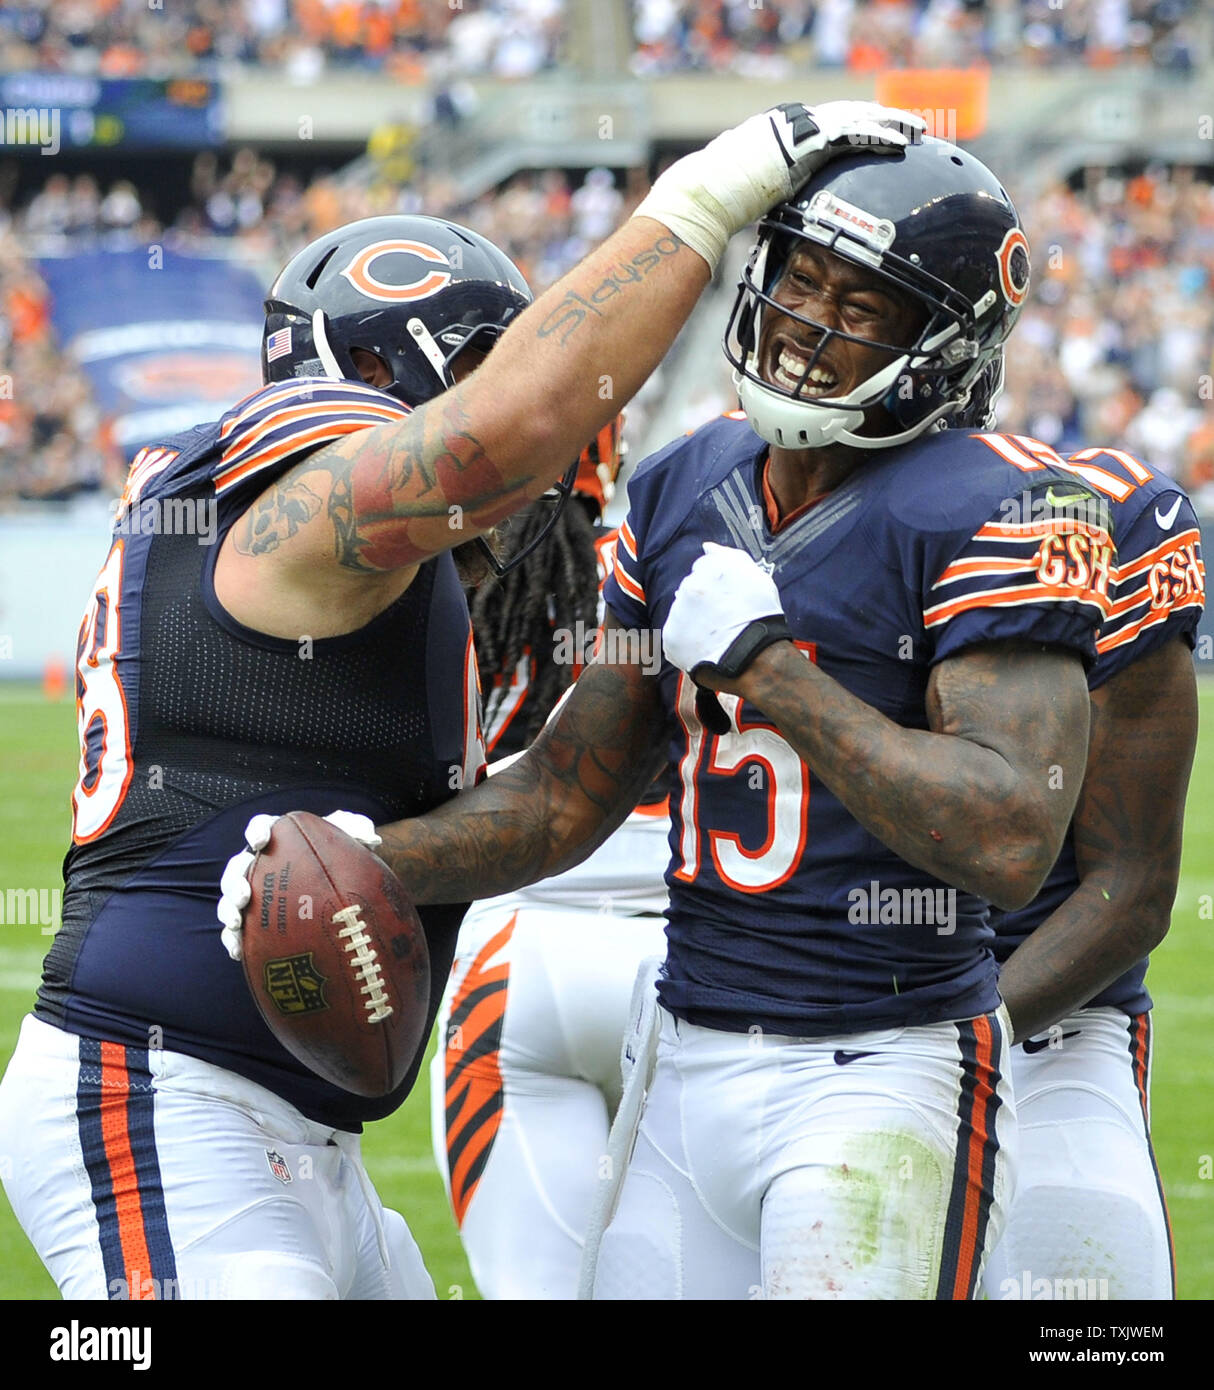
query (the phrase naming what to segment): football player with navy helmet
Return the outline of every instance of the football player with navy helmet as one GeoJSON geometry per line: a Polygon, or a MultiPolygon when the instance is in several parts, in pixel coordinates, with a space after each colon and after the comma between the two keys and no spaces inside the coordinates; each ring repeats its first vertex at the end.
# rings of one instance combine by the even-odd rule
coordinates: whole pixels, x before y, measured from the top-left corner
{"type": "Polygon", "coordinates": [[[1102,495],[1117,539],[1118,560],[1110,590],[1113,602],[1097,643],[1097,660],[1088,675],[1093,715],[1087,771],[1063,850],[1036,900],[1020,910],[994,914],[1001,989],[1013,1024],[1012,1070],[1021,1130],[1021,1174],[1008,1223],[984,1279],[989,1298],[1083,1297],[1170,1300],[1176,1297],[1176,1273],[1166,1201],[1151,1141],[1152,998],[1145,982],[1147,957],[1168,931],[1180,870],[1185,801],[1196,743],[1197,697],[1192,651],[1204,602],[1205,576],[1199,525],[1189,498],[1174,480],[1120,449],[1085,448],[1063,462],[1040,442],[1017,436],[1004,446],[1073,471],[1102,495]]]}
{"type": "Polygon", "coordinates": [[[905,444],[938,425],[989,427],[1003,380],[1003,347],[1028,292],[1029,245],[1002,187],[978,161],[954,146],[927,140],[917,154],[901,160],[896,181],[861,158],[835,164],[828,180],[815,180],[762,222],[739,288],[724,344],[742,406],[755,431],[774,445],[791,450],[842,444],[867,451],[905,444]],[[881,345],[870,340],[858,300],[848,321],[820,325],[790,305],[787,281],[805,277],[801,265],[821,264],[833,251],[914,307],[916,322],[908,341],[881,345]],[[772,317],[790,317],[800,325],[806,350],[798,351],[794,329],[788,360],[765,372],[763,354],[772,317]],[[862,345],[872,371],[844,392],[830,362],[843,344],[862,345]],[[786,291],[777,303],[772,293],[783,282],[786,291]]]}
{"type": "Polygon", "coordinates": [[[1010,198],[990,170],[950,143],[925,138],[884,159],[858,148],[822,167],[763,223],[726,334],[743,408],[658,451],[634,474],[607,599],[604,650],[536,744],[508,770],[428,816],[384,829],[386,856],[421,902],[506,891],[584,856],[623,815],[653,772],[665,768],[672,803],[666,962],[629,1050],[631,1085],[648,1089],[637,1130],[610,1149],[630,1159],[622,1185],[604,1204],[595,1297],[972,1298],[1009,1209],[1016,1143],[1007,1015],[998,995],[988,904],[1014,909],[1033,899],[1058,855],[1082,779],[1090,710],[1084,673],[1109,606],[1115,551],[1100,517],[1074,535],[1069,504],[1098,499],[1075,473],[1007,450],[988,427],[1005,345],[1029,289],[1029,247],[1010,198]],[[665,659],[655,680],[638,660],[646,633],[661,628],[665,659]]]}
{"type": "MultiPolygon", "coordinates": [[[[227,863],[251,817],[260,825],[292,809],[356,816],[342,825],[369,843],[371,823],[421,814],[479,777],[483,762],[468,612],[450,553],[548,489],[657,365],[697,299],[730,235],[791,193],[796,183],[856,137],[892,152],[905,142],[904,117],[864,103],[759,114],[677,162],[654,187],[639,213],[534,304],[510,262],[480,237],[442,220],[372,219],[339,229],[300,252],[270,290],[263,347],[267,384],[217,420],[144,448],[134,461],[107,555],[80,629],[76,670],[81,754],[62,926],[48,957],[35,1011],[0,1086],[3,1174],[18,1219],[67,1297],[371,1298],[433,1294],[403,1220],[384,1211],[359,1161],[358,1130],[402,1101],[422,1059],[395,1093],[373,1101],[341,1091],[299,1066],[259,1018],[239,966],[222,950],[215,910],[227,863]],[[215,510],[214,543],[124,521],[134,509],[177,516],[183,498],[215,510]],[[603,372],[613,379],[614,399],[603,399],[603,372]]],[[[434,981],[427,1019],[433,1020],[467,895],[423,914],[434,981]]],[[[240,909],[229,892],[222,916],[229,955],[239,955],[240,909]]],[[[247,901],[249,882],[236,868],[225,877],[247,901]]]]}
{"type": "Polygon", "coordinates": [[[268,292],[261,356],[264,382],[271,384],[308,376],[357,381],[362,371],[355,353],[372,353],[382,364],[387,376],[375,385],[409,406],[417,406],[456,383],[452,363],[468,348],[487,351],[531,300],[530,290],[516,266],[497,247],[472,230],[448,221],[418,216],[376,217],[349,224],[313,241],[285,266],[268,292]]]}

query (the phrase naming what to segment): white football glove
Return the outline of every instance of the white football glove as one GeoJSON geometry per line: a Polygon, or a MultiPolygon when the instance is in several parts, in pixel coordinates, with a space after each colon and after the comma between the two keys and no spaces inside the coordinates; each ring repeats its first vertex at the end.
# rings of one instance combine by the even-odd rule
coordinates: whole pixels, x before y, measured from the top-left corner
{"type": "Polygon", "coordinates": [[[918,115],[874,103],[848,100],[811,107],[788,102],[752,117],[715,138],[707,146],[676,161],[657,181],[634,215],[650,217],[662,223],[703,258],[714,271],[731,237],[790,196],[833,156],[856,152],[893,153],[905,146],[911,132],[922,134],[927,125],[918,115]]]}
{"type": "Polygon", "coordinates": [[[767,642],[757,642],[739,668],[741,649],[725,658],[751,626],[769,619],[768,632],[772,641],[788,637],[780,595],[772,576],[744,551],[705,541],[702,554],[680,584],[663,629],[663,646],[667,661],[693,676],[697,667],[708,664],[731,676],[738,675],[767,642]]]}
{"type": "MultiPolygon", "coordinates": [[[[244,910],[248,905],[252,892],[249,874],[258,854],[268,844],[274,824],[281,817],[262,813],[254,816],[245,829],[246,847],[230,858],[221,876],[221,894],[217,906],[217,915],[222,925],[221,940],[232,961],[239,961],[242,956],[241,936],[244,910]]],[[[338,810],[323,818],[366,847],[375,850],[382,842],[370,818],[361,814],[338,810]]]]}

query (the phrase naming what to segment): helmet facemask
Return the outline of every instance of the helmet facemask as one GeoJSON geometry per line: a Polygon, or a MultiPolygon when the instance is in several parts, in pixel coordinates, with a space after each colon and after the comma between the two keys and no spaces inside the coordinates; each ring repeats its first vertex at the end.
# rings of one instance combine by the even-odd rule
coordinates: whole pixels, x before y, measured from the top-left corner
{"type": "Polygon", "coordinates": [[[742,406],[756,432],[770,443],[798,451],[838,443],[861,449],[882,449],[908,442],[932,427],[942,428],[948,416],[966,407],[972,385],[1002,350],[1003,332],[996,343],[981,341],[998,312],[997,296],[988,291],[976,304],[905,257],[892,252],[893,227],[821,191],[804,211],[786,203],[760,225],[759,236],[741,280],[724,341],[742,406]],[[885,343],[821,324],[773,298],[796,249],[803,244],[830,252],[857,266],[922,311],[922,322],[910,343],[885,343]],[[815,345],[792,387],[763,377],[760,357],[765,313],[776,312],[809,331],[815,345]],[[882,354],[887,360],[845,396],[813,395],[810,377],[836,342],[851,342],[882,354]],[[869,418],[878,409],[884,413],[882,421],[869,418]],[[863,219],[862,231],[849,226],[863,219]]]}

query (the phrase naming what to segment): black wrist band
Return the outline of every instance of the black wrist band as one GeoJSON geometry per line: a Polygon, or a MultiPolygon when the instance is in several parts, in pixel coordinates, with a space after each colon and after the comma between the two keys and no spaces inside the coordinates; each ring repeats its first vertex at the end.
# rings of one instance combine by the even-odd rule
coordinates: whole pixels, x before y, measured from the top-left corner
{"type": "Polygon", "coordinates": [[[765,648],[779,641],[793,640],[786,620],[782,613],[754,621],[729,646],[718,663],[703,662],[697,665],[691,674],[697,685],[695,704],[698,719],[708,732],[721,736],[730,732],[731,724],[715,693],[699,684],[696,676],[701,673],[712,673],[732,680],[742,673],[765,648]]]}
{"type": "Polygon", "coordinates": [[[785,615],[775,614],[751,622],[733,641],[717,662],[701,662],[691,672],[693,679],[703,672],[728,679],[737,679],[763,650],[779,641],[791,641],[792,637],[785,615]]]}

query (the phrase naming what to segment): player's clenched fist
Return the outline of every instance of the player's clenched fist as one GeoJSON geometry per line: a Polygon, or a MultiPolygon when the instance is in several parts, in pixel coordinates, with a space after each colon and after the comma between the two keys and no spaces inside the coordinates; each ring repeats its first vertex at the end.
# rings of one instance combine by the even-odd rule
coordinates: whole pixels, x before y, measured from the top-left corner
{"type": "Polygon", "coordinates": [[[924,120],[908,112],[862,101],[836,101],[813,107],[788,102],[752,117],[715,138],[705,147],[677,161],[661,175],[635,213],[660,221],[715,268],[731,236],[786,199],[832,157],[848,153],[895,153],[926,129],[924,120]]]}
{"type": "Polygon", "coordinates": [[[663,630],[663,648],[669,662],[695,677],[709,673],[732,679],[738,677],[761,651],[774,642],[791,639],[777,586],[769,573],[745,552],[705,541],[702,555],[679,585],[663,630]]]}

